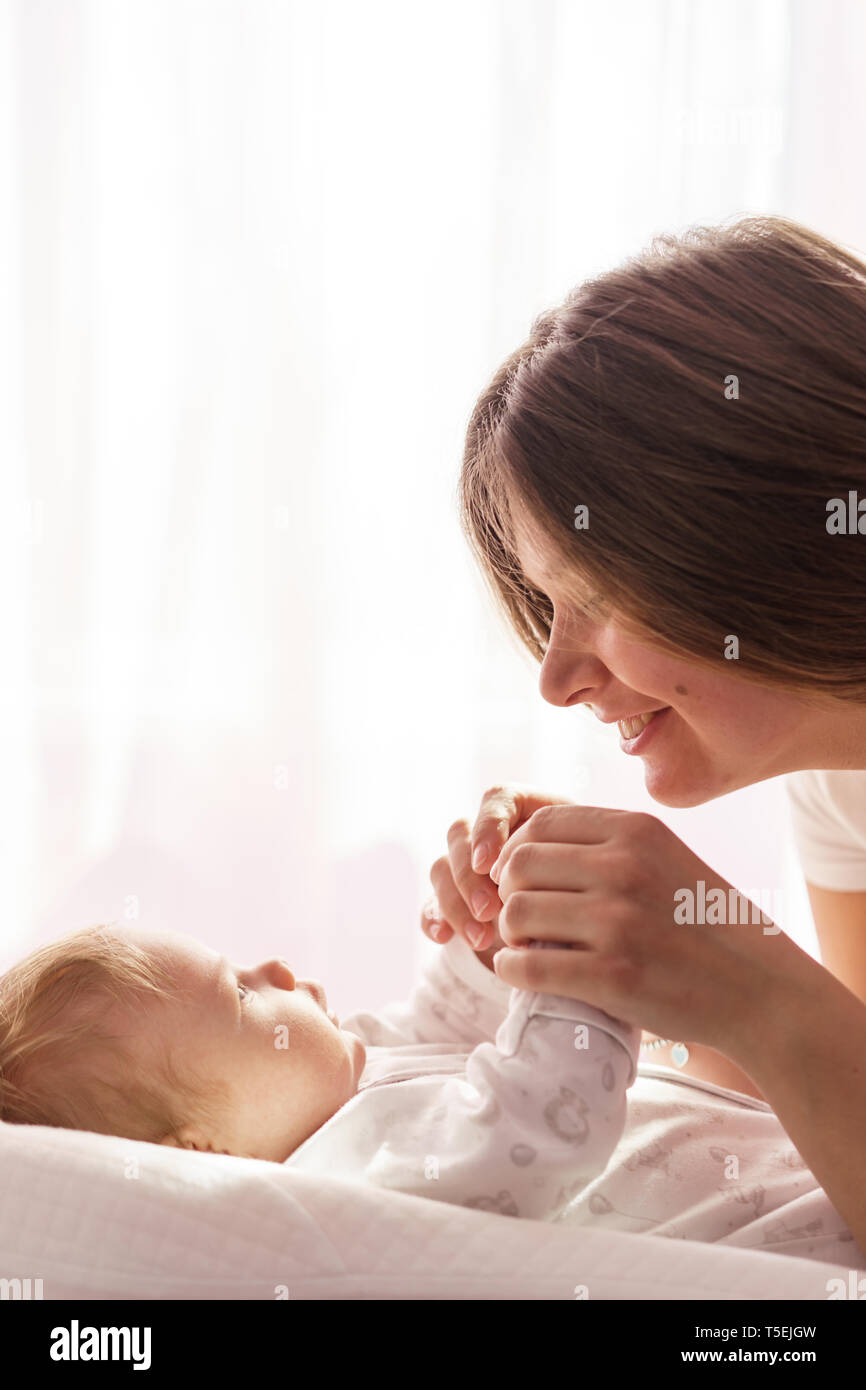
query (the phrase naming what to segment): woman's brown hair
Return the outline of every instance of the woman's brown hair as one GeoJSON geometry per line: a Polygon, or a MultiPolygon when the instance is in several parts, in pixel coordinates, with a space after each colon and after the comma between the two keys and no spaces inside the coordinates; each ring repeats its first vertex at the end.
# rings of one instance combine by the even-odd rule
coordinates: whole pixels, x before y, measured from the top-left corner
{"type": "Polygon", "coordinates": [[[866,699],[866,533],[831,533],[829,504],[854,492],[866,499],[866,263],[818,234],[784,217],[750,216],[731,223],[655,237],[646,251],[571,291],[560,305],[536,317],[526,342],[501,365],[474,408],[468,428],[459,492],[463,527],[498,600],[522,642],[540,661],[550,640],[552,605],[522,574],[513,532],[514,503],[529,515],[575,587],[597,592],[646,642],[705,666],[824,698],[866,699]],[[731,635],[739,642],[739,661],[724,659],[731,635]],[[586,507],[586,526],[576,530],[577,507],[586,507]]]}

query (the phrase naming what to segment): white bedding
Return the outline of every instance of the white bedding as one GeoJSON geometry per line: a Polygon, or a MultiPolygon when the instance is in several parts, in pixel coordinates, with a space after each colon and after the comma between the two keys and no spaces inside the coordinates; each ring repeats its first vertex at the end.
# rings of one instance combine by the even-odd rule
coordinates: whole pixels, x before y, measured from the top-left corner
{"type": "MultiPolygon", "coordinates": [[[[606,1171],[576,1194],[556,1220],[522,1219],[395,1190],[321,1168],[196,1153],[96,1134],[0,1123],[0,1279],[42,1280],[43,1298],[388,1299],[827,1299],[829,1279],[860,1278],[866,1258],[764,1103],[643,1065],[630,1092],[627,1127],[606,1171]],[[742,1169],[734,1182],[727,1171],[733,1157],[742,1169]]],[[[346,1019],[369,1043],[366,1085],[380,1086],[426,1050],[433,1068],[463,1040],[465,1052],[497,1031],[511,994],[458,940],[435,955],[408,1002],[346,1019]]]]}
{"type": "Polygon", "coordinates": [[[694,1242],[522,1220],[362,1186],[254,1160],[199,1154],[79,1132],[0,1125],[0,1278],[42,1278],[44,1299],[275,1299],[575,1299],[578,1285],[594,1300],[673,1299],[826,1299],[828,1278],[849,1279],[849,1267],[694,1242]]]}

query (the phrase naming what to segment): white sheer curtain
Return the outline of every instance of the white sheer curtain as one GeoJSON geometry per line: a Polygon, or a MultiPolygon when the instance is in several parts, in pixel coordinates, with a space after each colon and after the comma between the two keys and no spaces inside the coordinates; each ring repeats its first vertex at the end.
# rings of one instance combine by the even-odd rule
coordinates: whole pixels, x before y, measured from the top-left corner
{"type": "MultiPolygon", "coordinates": [[[[244,962],[276,951],[323,980],[338,1011],[402,995],[423,942],[416,924],[430,866],[455,815],[472,813],[487,783],[512,777],[602,804],[651,807],[741,888],[797,885],[785,847],[780,784],[765,784],[689,812],[667,812],[647,800],[639,767],[586,714],[544,706],[534,672],[495,617],[457,527],[454,492],[465,424],[476,394],[537,313],[580,279],[640,248],[655,231],[762,209],[790,213],[850,242],[866,243],[864,194],[831,159],[835,140],[861,144],[865,116],[850,53],[862,50],[863,6],[836,4],[826,53],[809,7],[782,3],[578,3],[574,0],[446,0],[437,7],[285,0],[0,0],[0,635],[3,653],[2,966],[38,941],[89,921],[126,918],[187,931],[244,962]],[[830,159],[809,134],[818,109],[830,142],[830,159]]],[[[786,924],[809,933],[801,901],[786,924]]]]}

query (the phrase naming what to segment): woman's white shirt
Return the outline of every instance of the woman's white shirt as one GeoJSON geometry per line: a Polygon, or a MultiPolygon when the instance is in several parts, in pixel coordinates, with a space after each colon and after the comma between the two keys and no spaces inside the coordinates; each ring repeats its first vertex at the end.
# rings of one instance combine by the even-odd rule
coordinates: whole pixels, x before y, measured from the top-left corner
{"type": "Polygon", "coordinates": [[[794,837],[805,879],[818,887],[843,891],[866,891],[866,770],[819,770],[788,773],[786,780],[794,837]]]}

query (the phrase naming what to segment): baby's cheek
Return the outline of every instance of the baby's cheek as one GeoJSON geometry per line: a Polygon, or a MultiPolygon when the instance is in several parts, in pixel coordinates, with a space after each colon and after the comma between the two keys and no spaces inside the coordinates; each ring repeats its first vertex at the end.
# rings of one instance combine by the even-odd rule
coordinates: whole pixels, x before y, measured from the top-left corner
{"type": "Polygon", "coordinates": [[[335,1110],[353,1096],[357,1091],[357,1081],[363,1066],[363,1062],[360,1056],[360,1045],[351,1042],[348,1035],[335,1029],[335,1036],[330,1049],[330,1090],[335,1110]]]}

